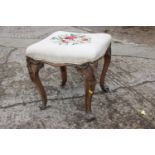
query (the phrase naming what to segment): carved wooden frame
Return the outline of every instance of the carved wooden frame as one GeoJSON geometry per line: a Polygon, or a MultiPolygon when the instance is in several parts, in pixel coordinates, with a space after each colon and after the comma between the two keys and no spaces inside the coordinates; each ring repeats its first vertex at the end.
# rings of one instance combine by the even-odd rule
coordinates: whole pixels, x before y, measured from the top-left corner
{"type": "MultiPolygon", "coordinates": [[[[42,99],[42,103],[40,107],[41,110],[43,110],[46,108],[47,102],[47,97],[46,92],[43,86],[39,77],[39,70],[45,65],[43,64],[48,64],[53,66],[57,66],[60,67],[61,76],[62,80],[61,86],[63,86],[66,84],[67,78],[67,65],[72,65],[70,64],[53,64],[49,62],[43,61],[35,60],[29,57],[26,57],[27,65],[30,77],[32,81],[36,86],[39,92],[42,99]]],[[[89,62],[81,65],[73,65],[77,70],[77,71],[81,73],[84,78],[85,82],[85,111],[87,112],[91,112],[91,103],[92,97],[94,93],[96,83],[95,72],[96,69],[98,65],[98,60],[97,60],[93,62],[89,62]]],[[[104,63],[102,71],[100,78],[100,86],[103,92],[108,92],[109,90],[109,89],[105,87],[105,78],[111,59],[111,45],[110,45],[107,50],[105,54],[102,58],[104,58],[104,63]]]]}

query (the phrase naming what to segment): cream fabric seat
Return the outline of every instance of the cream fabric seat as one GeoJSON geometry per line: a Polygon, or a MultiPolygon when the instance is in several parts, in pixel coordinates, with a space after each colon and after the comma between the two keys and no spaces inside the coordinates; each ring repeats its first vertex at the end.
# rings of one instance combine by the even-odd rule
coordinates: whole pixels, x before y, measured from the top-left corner
{"type": "Polygon", "coordinates": [[[94,34],[88,33],[90,34],[82,33],[78,33],[61,31],[57,31],[46,38],[28,47],[26,51],[26,56],[27,56],[36,60],[39,60],[53,63],[58,64],[80,64],[78,65],[88,62],[92,62],[96,60],[104,55],[111,42],[111,37],[109,34],[101,33],[92,33],[94,34]]]}

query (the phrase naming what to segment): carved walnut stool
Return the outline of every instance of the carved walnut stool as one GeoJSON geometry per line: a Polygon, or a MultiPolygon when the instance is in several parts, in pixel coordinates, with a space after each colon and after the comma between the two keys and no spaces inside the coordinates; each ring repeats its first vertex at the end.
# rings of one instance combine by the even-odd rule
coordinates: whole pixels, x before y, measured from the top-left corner
{"type": "Polygon", "coordinates": [[[109,66],[111,58],[111,37],[109,34],[101,33],[88,34],[82,33],[77,33],[69,32],[59,31],[54,33],[48,37],[44,39],[39,42],[32,45],[27,48],[26,53],[27,66],[29,71],[30,77],[36,86],[41,96],[42,100],[42,104],[40,107],[41,111],[46,108],[47,98],[45,90],[40,80],[39,75],[39,70],[46,64],[60,67],[61,74],[62,80],[61,86],[64,86],[67,80],[67,65],[71,65],[75,66],[78,71],[83,75],[85,82],[85,108],[86,112],[91,112],[91,102],[95,87],[96,83],[95,74],[95,70],[97,67],[98,60],[101,58],[104,58],[104,64],[100,79],[100,83],[101,89],[105,92],[109,90],[105,86],[105,76],[109,66]]]}

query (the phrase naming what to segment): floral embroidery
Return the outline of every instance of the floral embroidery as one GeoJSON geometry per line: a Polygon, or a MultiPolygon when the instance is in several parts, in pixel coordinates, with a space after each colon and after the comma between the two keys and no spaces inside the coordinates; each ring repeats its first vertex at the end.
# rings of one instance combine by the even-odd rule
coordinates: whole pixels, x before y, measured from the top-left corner
{"type": "Polygon", "coordinates": [[[52,37],[51,40],[54,41],[54,42],[59,44],[60,45],[64,44],[69,45],[70,44],[71,45],[75,45],[79,44],[88,43],[91,41],[91,37],[90,39],[89,37],[85,35],[75,34],[63,34],[65,35],[60,35],[52,37]]]}

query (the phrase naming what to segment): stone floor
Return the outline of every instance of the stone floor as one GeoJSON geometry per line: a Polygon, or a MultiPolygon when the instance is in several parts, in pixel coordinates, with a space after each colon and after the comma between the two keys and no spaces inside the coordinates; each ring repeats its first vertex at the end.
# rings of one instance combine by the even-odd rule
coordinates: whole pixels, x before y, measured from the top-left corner
{"type": "MultiPolygon", "coordinates": [[[[68,66],[68,81],[66,86],[62,90],[60,87],[60,75],[59,68],[55,68],[47,65],[41,70],[40,75],[47,92],[48,98],[48,108],[41,112],[38,107],[41,101],[37,91],[30,80],[26,66],[25,57],[25,48],[29,45],[47,36],[51,33],[58,30],[62,30],[80,32],[87,32],[88,29],[83,29],[83,27],[0,27],[0,128],[102,128],[155,128],[155,46],[146,44],[139,44],[126,40],[120,38],[114,37],[112,47],[112,61],[106,78],[107,84],[111,88],[111,93],[105,94],[102,93],[98,84],[97,84],[95,93],[93,97],[92,106],[93,113],[96,117],[96,120],[89,122],[85,119],[84,104],[84,93],[82,77],[78,74],[74,68],[68,66]]],[[[102,68],[103,62],[100,62],[98,69],[98,78],[102,68]]]]}

